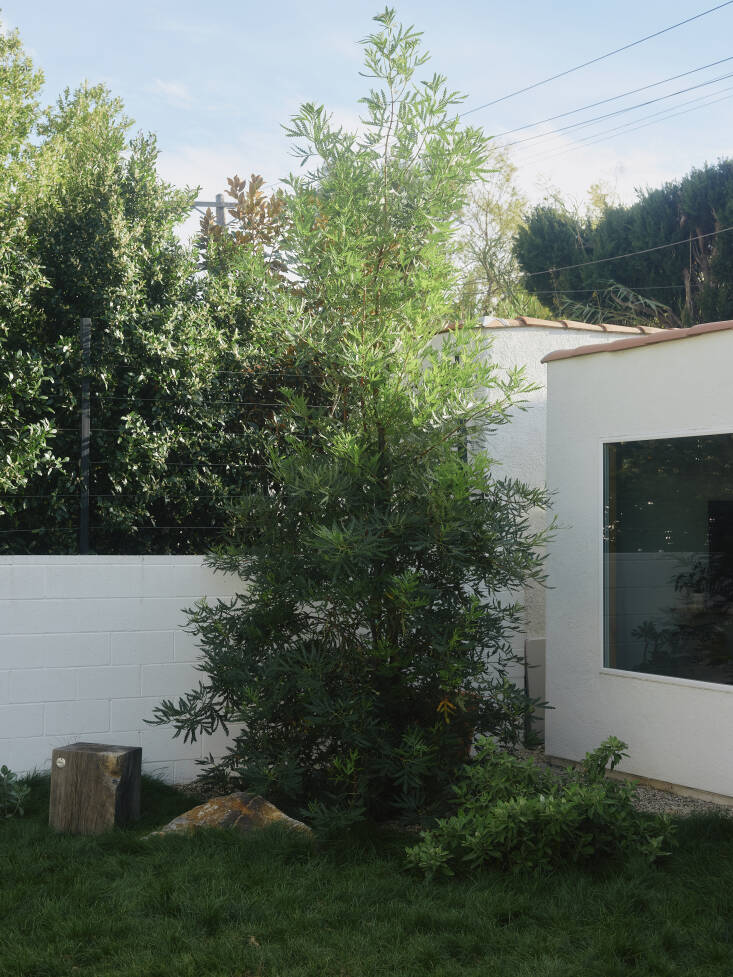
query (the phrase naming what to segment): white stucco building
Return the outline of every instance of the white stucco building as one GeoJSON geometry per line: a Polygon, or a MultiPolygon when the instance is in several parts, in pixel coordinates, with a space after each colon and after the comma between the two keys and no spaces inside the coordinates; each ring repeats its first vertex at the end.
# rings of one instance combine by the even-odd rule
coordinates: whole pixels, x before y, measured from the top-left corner
{"type": "MultiPolygon", "coordinates": [[[[548,556],[548,589],[531,587],[518,596],[526,606],[526,631],[514,650],[528,657],[530,694],[547,699],[546,749],[553,756],[576,761],[611,733],[630,743],[630,757],[622,769],[650,779],[733,798],[733,775],[726,734],[733,723],[733,384],[733,321],[668,331],[519,318],[511,320],[485,319],[480,327],[492,342],[487,355],[504,370],[520,365],[536,387],[523,411],[491,435],[487,447],[505,475],[552,490],[559,527],[548,556]]],[[[52,749],[80,739],[143,746],[146,769],[172,780],[192,779],[201,755],[224,750],[223,737],[190,745],[171,738],[170,730],[145,724],[160,698],[180,695],[197,684],[197,645],[185,631],[185,608],[202,596],[228,598],[239,584],[209,571],[197,557],[1,557],[0,562],[0,761],[19,771],[47,767],[52,749]]]]}
{"type": "MultiPolygon", "coordinates": [[[[488,453],[501,464],[499,474],[519,480],[536,487],[544,487],[546,483],[547,367],[543,360],[549,353],[559,350],[570,351],[590,343],[610,343],[621,338],[637,338],[661,331],[650,327],[629,327],[610,324],[596,325],[567,320],[554,321],[525,317],[506,319],[485,317],[480,326],[490,343],[489,355],[492,361],[506,371],[518,366],[523,367],[526,378],[537,387],[527,398],[526,409],[515,411],[509,424],[500,427],[488,437],[485,443],[488,453]]],[[[545,699],[545,612],[546,588],[531,583],[522,593],[513,596],[525,606],[524,634],[516,638],[514,651],[527,661],[530,667],[526,674],[530,694],[535,698],[545,699]]],[[[535,528],[543,528],[547,517],[544,512],[534,515],[535,528]]],[[[512,676],[515,682],[525,682],[525,675],[519,672],[512,676]]],[[[541,732],[540,716],[537,730],[541,732]]]]}
{"type": "Polygon", "coordinates": [[[576,760],[611,733],[628,742],[630,755],[621,770],[680,788],[733,797],[733,769],[729,744],[733,719],[733,320],[553,352],[544,359],[548,368],[547,478],[561,528],[549,549],[546,630],[547,697],[553,708],[546,716],[546,749],[550,755],[576,760]]]}

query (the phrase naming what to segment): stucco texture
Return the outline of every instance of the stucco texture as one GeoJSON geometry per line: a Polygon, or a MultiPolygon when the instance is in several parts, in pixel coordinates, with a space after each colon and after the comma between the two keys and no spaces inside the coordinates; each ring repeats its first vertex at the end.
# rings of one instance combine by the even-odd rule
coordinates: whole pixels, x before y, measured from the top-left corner
{"type": "Polygon", "coordinates": [[[733,360],[733,331],[708,331],[679,342],[663,342],[551,361],[548,366],[548,484],[556,493],[554,506],[561,528],[549,550],[547,606],[547,696],[554,709],[546,717],[546,748],[551,755],[577,760],[611,733],[628,742],[631,754],[621,769],[655,780],[729,796],[733,795],[733,765],[730,761],[729,737],[733,727],[733,686],[610,670],[603,667],[602,517],[603,497],[603,443],[733,432],[730,364],[733,360]]]}

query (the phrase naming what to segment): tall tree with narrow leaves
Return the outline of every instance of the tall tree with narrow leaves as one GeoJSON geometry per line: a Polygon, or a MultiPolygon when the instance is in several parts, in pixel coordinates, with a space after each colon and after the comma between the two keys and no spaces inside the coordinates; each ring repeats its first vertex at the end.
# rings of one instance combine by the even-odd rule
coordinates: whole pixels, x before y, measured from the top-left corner
{"type": "Polygon", "coordinates": [[[488,455],[472,448],[478,434],[506,422],[530,387],[519,370],[506,374],[488,359],[481,339],[471,330],[439,334],[451,306],[455,283],[451,252],[457,217],[487,161],[487,141],[480,130],[462,127],[455,112],[460,100],[440,75],[417,81],[426,61],[417,30],[401,26],[388,8],[365,43],[365,66],[375,85],[362,101],[364,115],[357,133],[335,126],[323,107],[306,103],[287,128],[306,171],[289,179],[287,248],[298,285],[289,317],[252,330],[255,341],[291,350],[295,361],[320,365],[319,399],[283,384],[285,444],[270,444],[269,485],[247,497],[237,513],[248,543],[222,551],[211,561],[214,568],[241,576],[241,595],[231,601],[193,608],[190,622],[203,647],[201,685],[176,703],[168,699],[157,708],[157,720],[189,738],[224,727],[232,733],[229,753],[207,771],[212,780],[240,782],[334,828],[368,817],[414,817],[439,802],[475,731],[515,739],[529,704],[507,678],[519,608],[500,596],[541,573],[540,536],[529,529],[528,512],[547,503],[545,493],[501,477],[488,455]]]}

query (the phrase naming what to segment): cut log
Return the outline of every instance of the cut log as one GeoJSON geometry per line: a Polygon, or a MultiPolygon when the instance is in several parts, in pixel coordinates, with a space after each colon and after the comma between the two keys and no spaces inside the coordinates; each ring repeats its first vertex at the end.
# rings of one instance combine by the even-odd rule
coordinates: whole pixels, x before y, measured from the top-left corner
{"type": "Polygon", "coordinates": [[[52,750],[51,785],[49,819],[50,827],[59,832],[88,835],[98,834],[140,819],[141,748],[80,742],[52,750]]]}

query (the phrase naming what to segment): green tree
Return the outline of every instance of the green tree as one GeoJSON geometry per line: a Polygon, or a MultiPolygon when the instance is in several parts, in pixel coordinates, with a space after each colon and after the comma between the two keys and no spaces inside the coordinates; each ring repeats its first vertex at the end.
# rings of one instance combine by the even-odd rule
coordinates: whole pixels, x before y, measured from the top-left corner
{"type": "Polygon", "coordinates": [[[490,157],[491,169],[480,183],[472,189],[467,205],[462,213],[456,241],[456,255],[461,273],[461,279],[456,304],[456,315],[462,321],[470,321],[482,316],[511,317],[521,315],[544,317],[549,312],[537,297],[528,293],[523,283],[520,268],[513,250],[514,240],[521,225],[527,206],[527,200],[517,187],[514,179],[517,168],[502,150],[494,150],[490,157]]]}
{"type": "Polygon", "coordinates": [[[298,283],[290,317],[252,328],[253,343],[291,349],[297,362],[320,366],[318,397],[286,388],[285,445],[270,443],[269,484],[244,498],[238,517],[246,532],[246,545],[233,546],[212,558],[214,568],[241,576],[242,593],[233,601],[195,607],[190,621],[202,644],[202,683],[177,703],[164,701],[156,717],[187,737],[235,725],[228,755],[208,771],[213,780],[234,780],[293,806],[308,805],[312,819],[343,825],[365,817],[414,816],[440,801],[476,730],[511,740],[518,736],[529,704],[507,678],[512,634],[519,626],[519,608],[500,596],[541,573],[540,536],[528,529],[528,510],[546,505],[545,493],[498,477],[487,455],[471,447],[479,433],[509,420],[513,406],[530,388],[519,370],[505,376],[490,360],[472,329],[435,339],[451,307],[455,286],[453,242],[457,219],[486,164],[488,143],[479,129],[462,128],[454,110],[460,99],[439,75],[416,81],[427,59],[415,29],[402,27],[388,8],[365,43],[365,69],[376,85],[365,98],[361,133],[334,127],[323,107],[306,103],[287,128],[307,172],[289,179],[287,246],[298,283]]]}
{"type": "MultiPolygon", "coordinates": [[[[0,32],[0,213],[0,459],[0,520],[8,506],[7,493],[27,485],[34,472],[46,472],[53,464],[48,444],[53,430],[47,416],[46,399],[49,389],[42,350],[41,320],[37,310],[38,298],[46,284],[40,262],[28,246],[28,229],[23,208],[22,191],[27,179],[33,153],[29,138],[38,116],[38,96],[44,78],[25,54],[17,32],[0,32]]],[[[4,541],[0,534],[0,549],[4,541]]]]}
{"type": "Polygon", "coordinates": [[[733,316],[733,236],[725,229],[733,226],[733,161],[725,160],[691,171],[685,178],[639,193],[638,201],[628,206],[601,200],[602,207],[594,213],[579,214],[558,198],[534,208],[517,235],[515,253],[526,278],[527,289],[545,297],[556,313],[593,322],[605,320],[631,324],[649,323],[671,328],[733,316]],[[602,259],[633,252],[645,252],[607,263],[602,259]],[[560,271],[554,269],[586,262],[597,262],[560,271]],[[675,247],[658,249],[658,245],[682,241],[675,247]],[[551,299],[546,296],[547,290],[554,290],[551,299]]]}
{"type": "MultiPolygon", "coordinates": [[[[92,317],[91,551],[117,553],[204,552],[227,529],[229,501],[262,475],[261,426],[277,424],[282,376],[273,375],[268,364],[276,360],[282,372],[281,350],[252,348],[248,336],[253,317],[275,315],[279,301],[261,252],[247,247],[228,259],[222,273],[200,276],[195,252],[176,240],[175,225],[189,213],[193,192],[173,188],[156,176],[157,148],[153,136],[132,136],[121,103],[102,86],[84,87],[63,95],[36,124],[38,141],[27,176],[18,193],[23,203],[23,223],[17,237],[17,261],[33,269],[33,290],[21,290],[6,268],[2,284],[17,306],[8,311],[16,361],[5,372],[2,396],[14,403],[18,424],[7,436],[0,549],[6,552],[76,552],[79,515],[79,413],[82,372],[79,343],[79,317],[92,317]],[[33,369],[21,383],[16,362],[29,354],[34,349],[33,369]],[[30,445],[35,453],[22,467],[12,450],[16,443],[27,460],[30,445]]],[[[211,241],[211,257],[222,249],[211,241]]]]}

